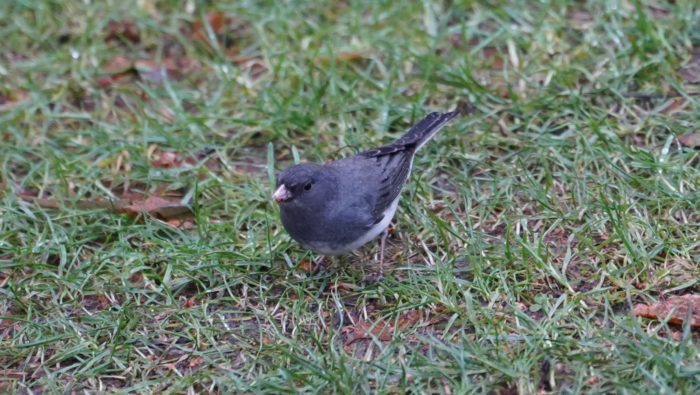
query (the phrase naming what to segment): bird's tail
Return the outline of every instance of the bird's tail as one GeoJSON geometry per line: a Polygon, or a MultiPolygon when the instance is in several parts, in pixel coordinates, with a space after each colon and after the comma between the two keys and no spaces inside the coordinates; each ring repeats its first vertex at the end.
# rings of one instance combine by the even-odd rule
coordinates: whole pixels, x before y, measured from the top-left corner
{"type": "Polygon", "coordinates": [[[450,121],[459,115],[461,111],[457,110],[455,111],[442,113],[434,112],[429,114],[415,125],[401,137],[391,145],[414,145],[416,151],[422,147],[429,140],[450,121]]]}

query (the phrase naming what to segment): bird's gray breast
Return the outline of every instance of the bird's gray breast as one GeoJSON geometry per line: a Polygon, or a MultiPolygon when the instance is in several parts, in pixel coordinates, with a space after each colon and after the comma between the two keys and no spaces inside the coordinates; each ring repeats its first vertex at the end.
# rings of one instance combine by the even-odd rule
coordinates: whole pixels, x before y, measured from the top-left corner
{"type": "Polygon", "coordinates": [[[325,255],[335,255],[344,253],[354,250],[353,245],[356,240],[363,237],[371,227],[370,217],[368,216],[369,210],[367,204],[360,204],[347,196],[334,199],[333,205],[322,208],[310,209],[290,206],[282,207],[280,212],[282,222],[290,236],[306,248],[325,255]]]}

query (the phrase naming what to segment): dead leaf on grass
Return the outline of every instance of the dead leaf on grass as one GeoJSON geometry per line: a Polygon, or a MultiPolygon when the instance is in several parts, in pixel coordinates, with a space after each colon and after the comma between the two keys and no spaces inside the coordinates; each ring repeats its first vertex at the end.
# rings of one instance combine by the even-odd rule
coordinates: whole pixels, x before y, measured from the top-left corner
{"type": "Polygon", "coordinates": [[[500,49],[495,47],[488,46],[482,49],[482,56],[484,59],[488,59],[492,61],[491,66],[492,70],[503,70],[504,66],[504,57],[500,49]]]}
{"type": "Polygon", "coordinates": [[[195,228],[195,224],[193,218],[184,218],[182,219],[178,218],[174,218],[166,221],[165,223],[169,226],[176,229],[187,230],[191,230],[195,228]]]}
{"type": "Polygon", "coordinates": [[[187,229],[191,229],[194,225],[191,219],[192,212],[189,206],[183,205],[180,198],[172,197],[148,196],[142,196],[138,198],[120,199],[115,199],[99,198],[92,200],[80,200],[73,202],[59,199],[52,197],[39,197],[26,194],[18,194],[23,200],[32,202],[43,208],[56,209],[69,206],[87,210],[94,209],[104,209],[132,216],[147,214],[167,222],[170,226],[187,229]]]}
{"type": "Polygon", "coordinates": [[[133,69],[133,62],[127,58],[119,55],[114,57],[110,59],[103,65],[102,69],[106,72],[110,74],[118,74],[127,72],[133,69]]]}
{"type": "Polygon", "coordinates": [[[298,268],[303,272],[308,273],[312,273],[315,269],[316,265],[312,261],[308,260],[303,260],[298,264],[298,268]]]}
{"type": "Polygon", "coordinates": [[[144,199],[128,200],[120,200],[112,202],[117,211],[134,216],[141,214],[149,214],[166,220],[179,217],[183,215],[191,213],[190,207],[182,204],[179,198],[153,196],[149,196],[144,199]]]}
{"type": "Polygon", "coordinates": [[[122,56],[115,56],[104,64],[102,68],[106,74],[96,78],[97,85],[105,89],[117,84],[131,82],[138,78],[144,81],[160,83],[167,79],[180,80],[197,71],[201,68],[201,64],[196,60],[186,57],[179,57],[175,58],[169,57],[159,61],[150,58],[132,60],[122,56]]]}
{"type": "Polygon", "coordinates": [[[696,148],[700,146],[700,132],[692,132],[679,136],[678,139],[679,141],[683,146],[696,148]]]}
{"type": "Polygon", "coordinates": [[[158,168],[177,168],[185,166],[192,167],[196,162],[194,158],[188,157],[183,158],[181,154],[175,151],[167,150],[163,150],[159,148],[154,148],[149,156],[151,166],[158,168]]]}
{"type": "Polygon", "coordinates": [[[235,51],[229,50],[227,53],[227,58],[234,64],[238,66],[241,70],[246,71],[252,80],[256,80],[266,74],[269,71],[263,58],[259,57],[252,57],[240,55],[235,51]]]}
{"type": "Polygon", "coordinates": [[[7,93],[0,93],[0,113],[12,110],[28,100],[29,94],[25,91],[15,90],[7,93]]]}
{"type": "Polygon", "coordinates": [[[660,113],[671,115],[684,109],[689,104],[685,97],[676,97],[663,104],[659,111],[660,113]]]}
{"type": "Polygon", "coordinates": [[[329,285],[329,289],[333,291],[343,290],[348,291],[356,290],[358,286],[354,284],[346,283],[340,282],[342,283],[336,283],[329,285]]]}
{"type": "Polygon", "coordinates": [[[185,57],[180,57],[176,58],[165,58],[161,63],[152,59],[141,59],[134,61],[134,68],[142,80],[159,83],[167,79],[179,80],[195,72],[200,69],[201,65],[197,60],[185,57]]]}
{"type": "Polygon", "coordinates": [[[700,295],[692,294],[673,296],[665,300],[657,302],[651,305],[639,304],[635,305],[632,313],[636,316],[657,320],[664,320],[668,318],[668,323],[672,325],[683,325],[686,319],[690,318],[690,325],[694,328],[700,328],[700,295]]]}
{"type": "Polygon", "coordinates": [[[105,39],[106,42],[114,41],[118,41],[134,43],[139,43],[141,40],[139,27],[132,20],[120,20],[122,21],[111,20],[107,26],[107,33],[105,39]]]}
{"type": "Polygon", "coordinates": [[[106,75],[101,76],[96,79],[97,85],[102,88],[105,89],[117,84],[132,81],[136,78],[136,71],[133,62],[129,59],[123,56],[116,56],[108,60],[102,67],[102,69],[106,75]]]}
{"type": "MultiPolygon", "coordinates": [[[[346,343],[347,346],[358,340],[365,339],[369,339],[375,337],[382,341],[389,341],[392,339],[394,332],[394,320],[378,320],[374,322],[359,319],[353,327],[353,335],[346,343]]],[[[421,316],[420,310],[413,310],[403,314],[399,319],[396,328],[399,331],[404,331],[417,323],[421,316]]]]}
{"type": "Polygon", "coordinates": [[[155,145],[151,145],[148,150],[147,155],[151,165],[156,168],[169,168],[193,167],[200,161],[206,159],[205,165],[209,170],[216,171],[220,171],[220,162],[214,157],[207,157],[213,150],[209,149],[205,149],[190,156],[185,156],[176,151],[172,150],[161,149],[155,145]]]}
{"type": "Polygon", "coordinates": [[[331,59],[337,63],[350,62],[355,62],[367,59],[371,57],[374,52],[373,50],[366,49],[364,50],[346,51],[340,52],[334,57],[323,56],[316,59],[314,63],[319,64],[328,63],[331,59]]]}
{"type": "Polygon", "coordinates": [[[183,303],[183,308],[190,308],[196,305],[196,300],[194,296],[193,297],[187,298],[183,303]]]}
{"type": "Polygon", "coordinates": [[[101,294],[92,294],[83,296],[81,304],[87,311],[91,313],[95,313],[103,311],[111,306],[111,302],[105,295],[101,294]]]}
{"type": "Polygon", "coordinates": [[[145,281],[145,278],[142,272],[134,272],[129,278],[129,282],[135,285],[143,285],[145,281]]]}
{"type": "Polygon", "coordinates": [[[204,359],[202,357],[198,356],[196,356],[191,359],[188,364],[190,368],[191,368],[195,369],[199,367],[204,363],[204,359]]]}
{"type": "MultiPolygon", "coordinates": [[[[212,32],[216,35],[221,35],[226,24],[230,22],[230,18],[220,11],[211,11],[206,14],[204,19],[211,29],[212,32]]],[[[211,45],[208,32],[204,21],[200,19],[196,21],[192,24],[191,33],[192,38],[205,44],[211,45]]]]}

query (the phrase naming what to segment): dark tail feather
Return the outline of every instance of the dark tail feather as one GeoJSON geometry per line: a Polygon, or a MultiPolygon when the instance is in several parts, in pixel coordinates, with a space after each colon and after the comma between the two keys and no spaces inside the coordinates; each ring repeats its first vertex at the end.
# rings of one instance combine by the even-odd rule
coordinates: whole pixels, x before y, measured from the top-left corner
{"type": "Polygon", "coordinates": [[[461,111],[453,111],[444,113],[434,112],[429,114],[415,125],[404,135],[393,143],[392,145],[415,145],[415,150],[417,150],[428,141],[441,129],[450,121],[459,115],[461,111]]]}

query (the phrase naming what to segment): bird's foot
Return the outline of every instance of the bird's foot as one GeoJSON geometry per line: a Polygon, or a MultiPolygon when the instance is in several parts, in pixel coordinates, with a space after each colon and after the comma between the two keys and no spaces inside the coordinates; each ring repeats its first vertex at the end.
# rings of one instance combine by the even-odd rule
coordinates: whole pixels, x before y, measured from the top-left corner
{"type": "Polygon", "coordinates": [[[326,257],[324,256],[319,256],[314,262],[313,267],[310,273],[310,274],[315,275],[326,269],[328,267],[328,263],[326,257]]]}

